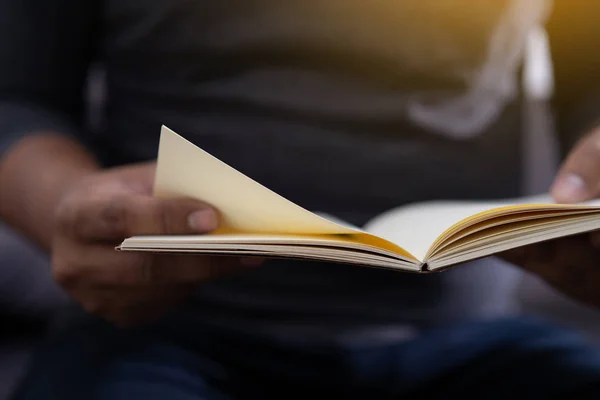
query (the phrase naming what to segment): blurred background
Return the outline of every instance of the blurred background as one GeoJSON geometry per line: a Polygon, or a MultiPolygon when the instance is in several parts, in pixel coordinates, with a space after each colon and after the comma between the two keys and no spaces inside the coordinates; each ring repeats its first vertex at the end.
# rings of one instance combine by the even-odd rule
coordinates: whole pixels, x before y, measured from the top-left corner
{"type": "MultiPolygon", "coordinates": [[[[33,345],[44,335],[58,310],[67,303],[68,299],[52,280],[48,257],[27,241],[0,222],[0,327],[0,400],[5,398],[24,369],[33,345]]],[[[535,194],[547,191],[559,163],[559,155],[553,118],[549,102],[553,92],[553,72],[550,47],[546,33],[541,27],[530,32],[523,71],[522,90],[525,97],[525,133],[523,184],[523,194],[535,194]]],[[[575,328],[594,341],[600,341],[600,313],[575,303],[561,295],[536,278],[505,265],[499,284],[515,286],[510,299],[498,299],[498,310],[489,310],[489,315],[526,313],[541,315],[561,324],[575,328]]],[[[88,93],[90,105],[90,124],[101,124],[101,119],[97,110],[101,109],[104,96],[102,71],[100,66],[90,74],[88,93]]],[[[485,272],[497,268],[501,261],[490,259],[484,261],[485,272]]],[[[489,290],[482,286],[481,291],[489,290]]]]}

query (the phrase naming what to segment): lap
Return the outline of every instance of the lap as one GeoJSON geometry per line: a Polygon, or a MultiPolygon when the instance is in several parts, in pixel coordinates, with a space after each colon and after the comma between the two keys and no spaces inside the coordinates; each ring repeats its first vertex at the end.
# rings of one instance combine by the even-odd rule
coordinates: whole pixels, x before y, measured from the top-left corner
{"type": "Polygon", "coordinates": [[[371,342],[345,344],[290,342],[248,334],[173,321],[144,329],[124,331],[90,319],[51,339],[40,351],[18,398],[23,400],[56,399],[193,399],[298,398],[316,394],[332,398],[391,398],[408,395],[424,398],[449,398],[467,395],[489,398],[503,398],[515,394],[540,398],[562,395],[566,398],[600,395],[600,353],[575,335],[540,322],[524,319],[509,319],[449,326],[425,333],[413,339],[392,344],[379,345],[371,342]]]}
{"type": "Polygon", "coordinates": [[[202,398],[219,399],[224,397],[211,388],[204,376],[210,377],[210,362],[204,360],[201,354],[185,348],[175,343],[155,336],[148,332],[136,330],[122,330],[90,317],[86,317],[73,325],[54,333],[37,351],[31,363],[29,373],[22,385],[15,399],[57,399],[72,400],[79,399],[160,399],[189,400],[202,398]]]}

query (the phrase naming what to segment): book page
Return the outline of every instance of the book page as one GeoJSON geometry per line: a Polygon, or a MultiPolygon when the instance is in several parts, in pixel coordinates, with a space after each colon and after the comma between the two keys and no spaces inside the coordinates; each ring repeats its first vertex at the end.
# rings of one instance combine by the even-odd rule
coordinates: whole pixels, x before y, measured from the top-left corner
{"type": "Polygon", "coordinates": [[[472,241],[465,240],[465,245],[461,248],[442,254],[434,260],[429,261],[429,271],[437,270],[474,259],[491,255],[510,249],[548,240],[563,238],[567,236],[593,231],[600,229],[600,216],[597,212],[582,216],[569,216],[561,218],[551,218],[546,222],[532,225],[526,224],[512,227],[507,231],[499,228],[495,235],[492,228],[490,237],[472,241]]]}
{"type": "Polygon", "coordinates": [[[529,204],[553,204],[550,194],[531,197],[501,201],[435,201],[413,204],[388,211],[370,221],[365,227],[365,231],[395,243],[402,243],[403,247],[419,260],[423,261],[429,249],[439,236],[452,226],[479,213],[500,207],[524,205],[529,204]]]}
{"type": "Polygon", "coordinates": [[[356,233],[356,230],[346,225],[339,224],[317,215],[295,204],[256,182],[204,151],[166,127],[162,127],[154,190],[155,196],[168,197],[188,197],[198,199],[208,203],[218,209],[221,219],[220,233],[229,232],[296,234],[333,234],[356,233]]]}
{"type": "MultiPolygon", "coordinates": [[[[162,127],[154,191],[157,197],[189,197],[199,199],[212,205],[220,212],[221,228],[213,234],[241,234],[256,235],[261,234],[284,235],[331,235],[342,234],[351,235],[354,241],[394,252],[407,260],[423,261],[432,245],[445,231],[459,223],[458,228],[465,227],[464,222],[475,221],[474,215],[496,208],[510,206],[520,209],[543,209],[553,203],[552,198],[548,195],[502,201],[438,201],[416,204],[398,208],[385,213],[373,220],[362,230],[331,218],[320,216],[293,203],[232,168],[167,128],[162,127]],[[528,207],[527,205],[535,204],[540,206],[528,207]]],[[[495,216],[492,212],[488,215],[478,215],[478,219],[495,216]]]]}

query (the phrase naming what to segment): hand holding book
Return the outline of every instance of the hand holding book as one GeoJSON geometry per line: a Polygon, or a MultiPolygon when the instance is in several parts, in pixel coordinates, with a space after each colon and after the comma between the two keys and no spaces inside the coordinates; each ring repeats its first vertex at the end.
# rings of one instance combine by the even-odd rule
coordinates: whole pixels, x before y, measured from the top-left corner
{"type": "MultiPolygon", "coordinates": [[[[163,126],[154,191],[158,198],[175,198],[188,197],[207,201],[219,210],[221,222],[219,229],[206,235],[168,235],[136,236],[125,239],[118,248],[123,251],[181,253],[294,258],[346,263],[416,272],[432,272],[490,255],[499,255],[545,277],[549,281],[577,290],[578,282],[596,271],[599,258],[589,240],[589,233],[600,229],[600,201],[581,204],[556,204],[550,196],[494,201],[443,201],[415,204],[391,210],[375,218],[361,229],[310,212],[271,191],[203,151],[163,126]],[[212,171],[204,175],[199,171],[212,171]]],[[[590,289],[578,297],[589,302],[594,288],[600,287],[600,275],[588,281],[590,289]]]]}
{"type": "MultiPolygon", "coordinates": [[[[592,306],[600,307],[600,231],[590,233],[532,245],[512,250],[500,255],[505,259],[539,276],[557,289],[575,299],[592,306]]],[[[578,203],[600,198],[600,129],[597,128],[582,138],[571,152],[559,172],[552,188],[552,195],[556,201],[563,203],[578,203]]]]}
{"type": "Polygon", "coordinates": [[[53,273],[68,293],[89,312],[121,325],[130,325],[150,321],[161,316],[184,300],[195,291],[199,284],[215,277],[245,267],[240,260],[234,257],[188,256],[176,254],[130,253],[115,253],[114,244],[131,235],[153,235],[204,234],[217,228],[217,213],[206,204],[196,199],[182,198],[160,198],[152,196],[152,186],[155,167],[153,163],[108,170],[90,175],[73,186],[60,202],[56,213],[53,249],[53,273]]]}

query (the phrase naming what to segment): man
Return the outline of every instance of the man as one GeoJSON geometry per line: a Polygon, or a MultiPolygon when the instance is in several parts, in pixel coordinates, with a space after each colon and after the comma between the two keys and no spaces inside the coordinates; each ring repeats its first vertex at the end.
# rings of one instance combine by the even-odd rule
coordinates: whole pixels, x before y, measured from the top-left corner
{"type": "MultiPolygon", "coordinates": [[[[520,124],[518,74],[526,32],[546,20],[548,1],[474,1],[233,1],[141,0],[137,1],[3,0],[1,12],[0,131],[3,139],[0,172],[0,215],[52,254],[54,276],[86,311],[109,323],[83,316],[67,324],[39,355],[20,395],[24,398],[172,398],[298,398],[316,394],[334,398],[449,397],[465,394],[500,397],[518,393],[541,397],[599,395],[600,354],[575,337],[535,321],[513,320],[473,323],[470,316],[452,321],[434,320],[423,312],[437,307],[443,274],[422,277],[339,265],[269,262],[259,267],[244,259],[115,253],[114,245],[129,235],[205,233],[218,227],[218,211],[199,201],[187,199],[156,199],[150,196],[159,125],[166,124],[239,169],[300,204],[360,224],[381,211],[403,203],[434,198],[492,198],[516,196],[519,184],[520,124]],[[82,95],[86,75],[92,62],[103,63],[107,76],[107,103],[104,127],[91,133],[85,128],[82,95]]],[[[552,190],[558,201],[578,201],[598,196],[599,135],[593,130],[595,69],[593,23],[577,20],[577,31],[569,32],[571,41],[556,40],[558,94],[556,103],[566,144],[588,133],[571,152],[552,190]]],[[[588,235],[516,252],[505,256],[573,297],[600,306],[598,252],[588,235]]],[[[567,6],[557,3],[549,27],[554,38],[564,37],[571,15],[590,16],[589,3],[567,6]]]]}

